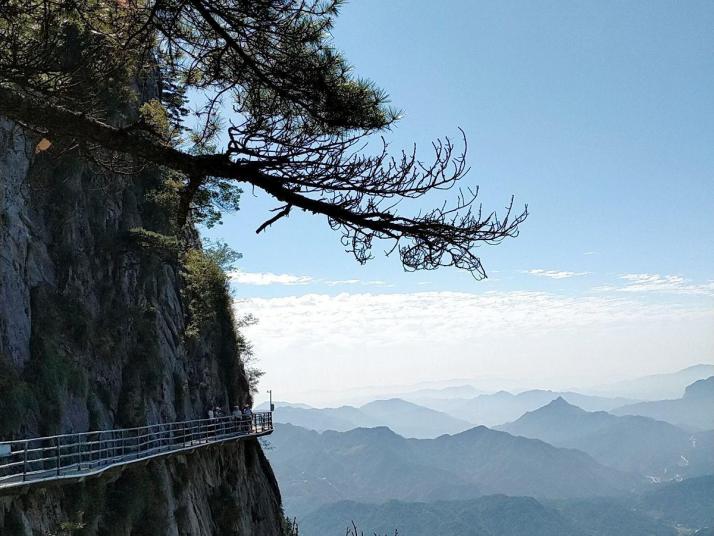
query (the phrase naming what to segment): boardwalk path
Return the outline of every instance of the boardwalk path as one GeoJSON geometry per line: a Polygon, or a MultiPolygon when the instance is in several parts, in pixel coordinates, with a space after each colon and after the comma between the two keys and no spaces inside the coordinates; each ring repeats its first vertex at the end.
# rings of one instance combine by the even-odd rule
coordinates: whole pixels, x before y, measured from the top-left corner
{"type": "Polygon", "coordinates": [[[214,444],[267,435],[273,432],[272,414],[268,412],[257,412],[251,418],[234,416],[160,424],[137,428],[98,431],[6,442],[0,442],[0,493],[17,488],[48,484],[52,482],[64,480],[81,480],[108,470],[158,457],[169,456],[214,444]]]}

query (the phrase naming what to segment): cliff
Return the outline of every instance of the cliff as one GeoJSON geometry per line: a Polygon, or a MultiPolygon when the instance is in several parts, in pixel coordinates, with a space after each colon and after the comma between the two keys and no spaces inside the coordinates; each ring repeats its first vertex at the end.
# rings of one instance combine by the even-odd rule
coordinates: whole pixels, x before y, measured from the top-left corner
{"type": "MultiPolygon", "coordinates": [[[[57,142],[47,151],[35,152],[39,137],[0,117],[0,440],[198,418],[214,405],[228,407],[250,400],[248,379],[240,358],[241,341],[232,324],[231,303],[220,275],[202,253],[193,229],[177,240],[164,198],[171,193],[158,170],[133,168],[129,174],[111,173],[79,156],[74,148],[57,142]]],[[[280,535],[282,517],[279,491],[271,469],[256,439],[201,449],[192,454],[155,461],[83,482],[0,497],[0,535],[61,534],[62,523],[81,521],[85,528],[76,533],[90,535],[280,535]]]]}

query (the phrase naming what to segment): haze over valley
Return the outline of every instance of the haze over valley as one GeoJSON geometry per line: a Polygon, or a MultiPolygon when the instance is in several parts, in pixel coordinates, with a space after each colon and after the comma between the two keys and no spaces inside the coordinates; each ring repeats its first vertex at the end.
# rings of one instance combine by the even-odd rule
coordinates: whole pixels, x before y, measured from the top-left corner
{"type": "Polygon", "coordinates": [[[696,365],[680,371],[618,383],[608,389],[619,397],[543,390],[485,393],[468,384],[438,388],[417,387],[402,392],[402,398],[376,400],[359,406],[317,408],[301,403],[276,402],[275,417],[278,433],[270,439],[267,453],[280,480],[287,513],[296,517],[305,535],[314,536],[357,520],[364,529],[383,533],[392,527],[413,535],[508,534],[526,534],[613,535],[627,525],[630,536],[673,535],[687,527],[691,534],[714,524],[714,426],[709,422],[714,411],[714,365],[696,365]],[[689,508],[667,503],[662,497],[684,495],[689,508]],[[671,399],[640,401],[634,395],[669,396],[675,391],[681,396],[671,399]],[[647,416],[654,411],[661,419],[647,416]]]}
{"type": "Polygon", "coordinates": [[[0,0],[0,536],[714,536],[714,0],[448,0],[0,0]]]}

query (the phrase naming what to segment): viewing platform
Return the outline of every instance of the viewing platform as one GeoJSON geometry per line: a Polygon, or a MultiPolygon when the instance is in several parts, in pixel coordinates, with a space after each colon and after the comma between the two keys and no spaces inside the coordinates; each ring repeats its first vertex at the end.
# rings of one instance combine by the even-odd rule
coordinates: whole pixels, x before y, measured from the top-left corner
{"type": "Polygon", "coordinates": [[[205,446],[267,435],[273,432],[272,412],[256,412],[249,417],[240,415],[158,424],[135,428],[95,431],[19,440],[0,442],[0,493],[17,488],[44,485],[58,481],[80,481],[112,469],[156,458],[189,452],[205,446]]]}

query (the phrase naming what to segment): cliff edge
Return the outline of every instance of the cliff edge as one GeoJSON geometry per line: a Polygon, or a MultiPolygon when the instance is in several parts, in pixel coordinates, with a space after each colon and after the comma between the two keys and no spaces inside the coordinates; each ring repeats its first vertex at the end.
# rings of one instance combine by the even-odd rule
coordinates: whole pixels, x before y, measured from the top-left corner
{"type": "MultiPolygon", "coordinates": [[[[58,143],[43,151],[37,149],[40,137],[0,117],[0,440],[99,429],[126,427],[203,417],[212,405],[228,407],[250,401],[249,380],[240,358],[242,342],[234,327],[230,301],[221,274],[204,254],[192,227],[177,239],[164,198],[171,195],[166,179],[155,169],[134,169],[128,174],[112,173],[58,143]]],[[[51,535],[81,527],[76,534],[117,536],[162,535],[237,535],[270,536],[281,534],[282,519],[280,495],[274,475],[256,439],[202,449],[114,472],[80,483],[30,490],[0,497],[0,533],[4,535],[51,535]]]]}

